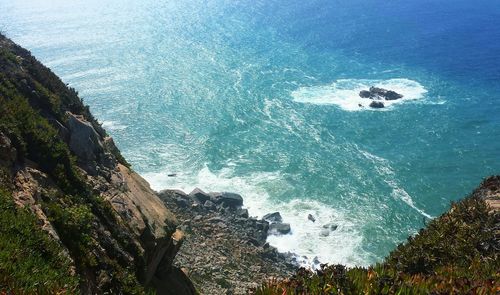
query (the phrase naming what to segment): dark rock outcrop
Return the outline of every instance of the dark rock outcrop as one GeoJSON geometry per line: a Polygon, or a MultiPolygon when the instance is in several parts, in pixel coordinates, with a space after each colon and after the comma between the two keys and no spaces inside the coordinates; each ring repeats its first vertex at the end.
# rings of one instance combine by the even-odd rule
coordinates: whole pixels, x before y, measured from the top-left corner
{"type": "Polygon", "coordinates": [[[198,188],[195,188],[189,195],[193,200],[201,204],[203,204],[207,201],[210,200],[211,196],[207,193],[198,188]]]}
{"type": "Polygon", "coordinates": [[[286,234],[290,233],[291,229],[290,224],[286,223],[273,223],[269,225],[269,233],[272,234],[286,234]]]}
{"type": "Polygon", "coordinates": [[[228,207],[235,208],[241,207],[243,204],[243,199],[241,195],[234,193],[226,192],[222,192],[220,193],[216,192],[214,193],[210,193],[211,200],[216,204],[221,204],[228,207]]]}
{"type": "Polygon", "coordinates": [[[262,219],[266,220],[272,223],[279,223],[283,221],[282,217],[279,212],[273,212],[275,213],[270,213],[263,216],[262,219]]]}
{"type": "Polygon", "coordinates": [[[364,90],[360,91],[359,96],[363,98],[366,98],[378,100],[395,100],[403,98],[403,95],[400,94],[394,91],[376,87],[372,86],[369,90],[364,90]]]}
{"type": "Polygon", "coordinates": [[[372,108],[384,108],[385,106],[383,102],[377,101],[372,101],[369,106],[372,108]]]}

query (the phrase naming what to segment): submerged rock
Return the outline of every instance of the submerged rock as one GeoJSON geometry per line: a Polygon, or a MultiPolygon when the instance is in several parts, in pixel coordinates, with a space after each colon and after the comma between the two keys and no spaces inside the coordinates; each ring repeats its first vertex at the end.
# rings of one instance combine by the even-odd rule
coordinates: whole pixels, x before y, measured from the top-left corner
{"type": "Polygon", "coordinates": [[[291,229],[290,224],[286,223],[274,223],[269,225],[269,233],[272,234],[286,234],[290,233],[291,229]]]}
{"type": "Polygon", "coordinates": [[[334,224],[328,223],[329,224],[325,224],[321,227],[324,229],[328,229],[332,231],[335,231],[338,227],[338,226],[334,224]]]}
{"type": "Polygon", "coordinates": [[[328,229],[322,229],[320,232],[320,236],[325,237],[329,236],[330,234],[330,230],[328,229]]]}
{"type": "Polygon", "coordinates": [[[270,213],[263,216],[262,219],[266,220],[272,223],[279,223],[283,221],[282,217],[279,212],[273,212],[275,213],[270,213]]]}

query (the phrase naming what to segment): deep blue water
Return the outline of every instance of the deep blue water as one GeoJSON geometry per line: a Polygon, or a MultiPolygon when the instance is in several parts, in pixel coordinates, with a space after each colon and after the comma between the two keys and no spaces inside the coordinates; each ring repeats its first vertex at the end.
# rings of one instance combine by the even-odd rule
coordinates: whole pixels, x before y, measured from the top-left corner
{"type": "Polygon", "coordinates": [[[378,261],[399,243],[422,227],[425,221],[445,211],[451,201],[465,196],[486,176],[500,171],[500,1],[424,0],[247,1],[199,0],[179,1],[60,1],[0,1],[0,30],[33,53],[79,92],[96,116],[110,132],[127,159],[157,189],[175,187],[189,190],[197,186],[207,190],[227,190],[242,193],[251,213],[258,216],[278,209],[292,228],[293,234],[268,239],[273,245],[324,261],[363,265],[378,261]],[[380,111],[361,107],[357,92],[372,85],[380,85],[404,93],[404,99],[380,111]],[[325,223],[334,223],[340,226],[326,238],[318,234],[325,223]],[[306,220],[309,212],[318,218],[314,224],[306,220]],[[170,173],[177,173],[178,177],[166,177],[170,173]]]}

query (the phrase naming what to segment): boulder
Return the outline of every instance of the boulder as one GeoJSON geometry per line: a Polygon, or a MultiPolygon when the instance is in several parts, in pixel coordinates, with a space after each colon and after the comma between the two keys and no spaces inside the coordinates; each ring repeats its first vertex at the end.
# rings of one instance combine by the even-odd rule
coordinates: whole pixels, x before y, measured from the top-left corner
{"type": "Polygon", "coordinates": [[[207,201],[210,200],[210,195],[207,193],[198,188],[195,188],[189,195],[193,200],[201,204],[203,204],[207,201]]]}
{"type": "Polygon", "coordinates": [[[385,107],[383,102],[377,101],[372,101],[369,106],[372,108],[383,108],[385,107]]]}
{"type": "Polygon", "coordinates": [[[371,92],[367,90],[362,90],[361,92],[360,90],[359,96],[362,98],[370,98],[371,96],[371,92]]]}
{"type": "Polygon", "coordinates": [[[84,117],[67,112],[70,135],[69,146],[72,152],[83,162],[89,162],[98,160],[98,158],[104,151],[103,145],[99,135],[93,127],[93,126],[90,122],[86,121],[84,117]]]}
{"type": "Polygon", "coordinates": [[[278,235],[282,234],[286,234],[290,233],[291,229],[290,224],[286,223],[274,223],[269,225],[269,233],[272,234],[278,235]]]}
{"type": "Polygon", "coordinates": [[[262,219],[265,220],[269,221],[271,223],[281,223],[283,220],[279,212],[273,212],[275,213],[270,213],[263,216],[262,219]]]}
{"type": "Polygon", "coordinates": [[[242,206],[243,204],[243,199],[241,195],[235,193],[225,192],[220,193],[216,192],[218,193],[210,193],[209,197],[210,197],[211,201],[215,203],[216,204],[222,204],[231,208],[237,208],[242,206]]]}
{"type": "Polygon", "coordinates": [[[8,167],[10,168],[10,167],[15,161],[17,157],[17,152],[11,141],[7,136],[0,132],[0,164],[4,164],[8,167]]]}
{"type": "Polygon", "coordinates": [[[324,229],[328,229],[332,231],[335,231],[338,227],[337,225],[333,224],[325,224],[321,227],[324,229]]]}
{"type": "Polygon", "coordinates": [[[308,218],[307,216],[308,220],[309,220],[313,222],[317,221],[316,220],[312,214],[308,214],[308,218]]]}
{"type": "Polygon", "coordinates": [[[184,198],[180,197],[177,197],[175,200],[175,202],[179,207],[184,208],[188,207],[190,205],[189,201],[184,198]]]}

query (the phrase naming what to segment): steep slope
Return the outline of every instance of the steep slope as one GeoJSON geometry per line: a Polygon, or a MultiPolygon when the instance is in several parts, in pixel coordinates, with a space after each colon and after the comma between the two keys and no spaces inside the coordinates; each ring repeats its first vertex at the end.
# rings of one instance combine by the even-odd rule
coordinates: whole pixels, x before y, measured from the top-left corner
{"type": "Polygon", "coordinates": [[[367,269],[361,268],[348,269],[341,265],[325,266],[315,273],[301,268],[294,277],[287,280],[270,282],[257,290],[257,294],[457,294],[500,294],[500,213],[497,208],[500,197],[500,176],[492,176],[485,180],[471,195],[459,202],[452,204],[450,210],[431,222],[414,237],[410,237],[406,243],[402,244],[389,255],[384,262],[367,269]]]}
{"type": "Polygon", "coordinates": [[[177,222],[174,216],[157,197],[145,180],[131,170],[106,132],[92,116],[74,90],[69,88],[25,50],[0,34],[0,217],[0,292],[9,290],[29,292],[80,292],[89,294],[107,291],[115,293],[143,293],[149,288],[154,289],[160,294],[193,294],[194,290],[189,280],[172,262],[182,242],[183,232],[176,230],[177,222]],[[10,265],[24,266],[14,272],[10,265]]]}

